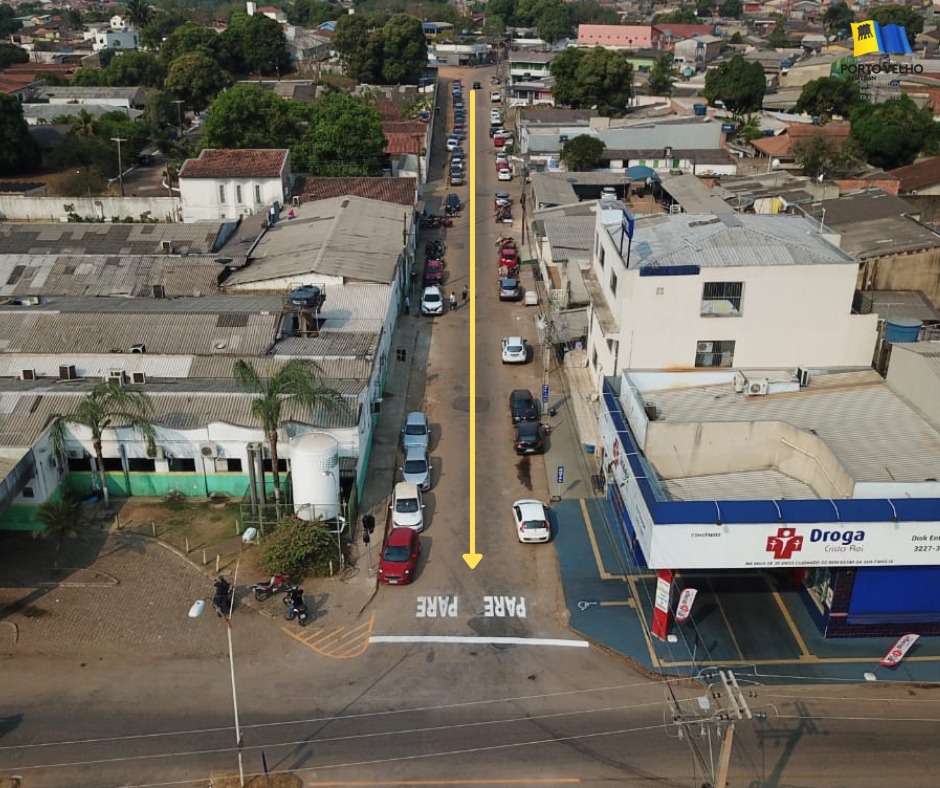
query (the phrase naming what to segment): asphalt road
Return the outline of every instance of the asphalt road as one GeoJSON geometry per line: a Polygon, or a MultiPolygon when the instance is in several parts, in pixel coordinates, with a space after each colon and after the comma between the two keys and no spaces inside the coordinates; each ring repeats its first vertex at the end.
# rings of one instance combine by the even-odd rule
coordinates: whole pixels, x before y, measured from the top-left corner
{"type": "MultiPolygon", "coordinates": [[[[579,642],[566,627],[553,545],[520,545],[511,528],[510,503],[520,497],[548,498],[540,457],[526,468],[513,454],[506,398],[512,388],[525,387],[537,394],[541,380],[538,362],[506,368],[499,361],[499,337],[517,333],[536,343],[532,309],[496,301],[496,227],[490,208],[494,190],[518,191],[518,182],[498,189],[486,129],[489,101],[484,95],[479,116],[477,307],[477,546],[484,558],[474,571],[463,562],[469,538],[469,415],[469,307],[424,322],[408,405],[426,408],[433,426],[434,487],[428,497],[424,556],[414,585],[380,589],[366,618],[376,636],[404,638],[412,642],[375,642],[356,658],[331,659],[288,637],[279,619],[251,625],[252,638],[238,636],[248,611],[235,615],[235,659],[245,770],[260,772],[263,755],[271,771],[294,770],[310,785],[560,785],[701,788],[728,732],[706,690],[689,682],[664,683],[640,676],[621,660],[579,642]],[[444,641],[452,636],[480,638],[471,644],[444,641]]],[[[20,774],[27,788],[109,788],[121,786],[206,786],[208,774],[235,767],[231,689],[223,623],[215,618],[198,631],[213,644],[215,657],[165,659],[152,647],[133,659],[106,658],[85,664],[66,657],[7,660],[0,675],[0,775],[20,774]]],[[[932,784],[940,710],[936,687],[870,685],[798,688],[761,686],[748,691],[754,719],[736,722],[729,785],[753,788],[881,788],[886,785],[916,788],[932,784]]],[[[468,210],[447,232],[449,288],[459,292],[470,271],[468,210]]],[[[487,89],[491,71],[463,71],[464,84],[479,78],[487,89]]],[[[431,173],[441,178],[441,150],[431,173]]],[[[432,183],[432,197],[451,190],[432,183]]]]}

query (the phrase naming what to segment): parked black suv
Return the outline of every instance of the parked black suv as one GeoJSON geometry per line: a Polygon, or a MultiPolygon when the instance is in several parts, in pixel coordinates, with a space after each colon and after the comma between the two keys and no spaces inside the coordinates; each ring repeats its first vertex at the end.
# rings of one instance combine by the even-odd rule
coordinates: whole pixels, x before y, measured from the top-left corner
{"type": "Polygon", "coordinates": [[[544,452],[544,441],[542,425],[536,421],[525,421],[516,425],[516,434],[514,442],[514,448],[517,454],[522,455],[535,454],[544,452]]]}
{"type": "Polygon", "coordinates": [[[517,424],[521,422],[532,421],[537,421],[539,417],[539,413],[537,404],[531,392],[527,390],[520,389],[512,391],[509,397],[509,406],[513,423],[517,424]]]}

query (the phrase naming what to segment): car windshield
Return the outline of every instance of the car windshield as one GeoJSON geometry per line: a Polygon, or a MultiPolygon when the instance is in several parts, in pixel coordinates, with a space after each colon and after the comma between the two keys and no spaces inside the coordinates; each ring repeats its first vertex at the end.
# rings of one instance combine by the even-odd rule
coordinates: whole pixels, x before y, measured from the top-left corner
{"type": "Polygon", "coordinates": [[[405,462],[404,469],[406,474],[422,474],[427,472],[427,463],[423,460],[411,460],[405,462]]]}
{"type": "Polygon", "coordinates": [[[547,526],[546,522],[541,520],[525,520],[523,523],[523,528],[526,530],[536,530],[545,529],[547,526]]]}
{"type": "Polygon", "coordinates": [[[410,435],[422,435],[426,434],[427,430],[424,424],[408,424],[405,429],[405,434],[410,435]]]}
{"type": "MultiPolygon", "coordinates": [[[[429,304],[434,303],[440,302],[441,298],[438,294],[434,293],[429,293],[424,295],[424,301],[429,304]]],[[[414,433],[417,434],[424,434],[423,433],[414,433]]]]}
{"type": "Polygon", "coordinates": [[[400,513],[415,513],[419,511],[419,507],[418,500],[414,498],[403,498],[397,500],[395,510],[400,513]]]}
{"type": "Polygon", "coordinates": [[[516,280],[512,279],[503,279],[501,282],[502,289],[510,290],[515,289],[517,285],[516,280]]]}
{"type": "Polygon", "coordinates": [[[523,346],[518,344],[507,344],[507,351],[514,353],[519,353],[523,351],[523,346]]]}
{"type": "Polygon", "coordinates": [[[409,550],[407,546],[387,546],[383,554],[383,560],[394,563],[401,563],[406,562],[409,558],[409,550]]]}

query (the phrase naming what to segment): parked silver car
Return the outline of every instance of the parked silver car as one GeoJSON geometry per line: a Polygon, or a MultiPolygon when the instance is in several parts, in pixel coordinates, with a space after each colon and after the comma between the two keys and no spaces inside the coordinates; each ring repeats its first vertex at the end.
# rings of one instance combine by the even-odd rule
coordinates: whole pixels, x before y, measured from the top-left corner
{"type": "Polygon", "coordinates": [[[414,445],[405,452],[404,464],[401,468],[403,481],[415,484],[424,492],[428,491],[431,486],[431,468],[427,451],[414,445]]]}
{"type": "Polygon", "coordinates": [[[409,449],[418,448],[426,452],[429,450],[430,429],[427,417],[421,412],[411,412],[406,417],[402,432],[402,444],[403,450],[407,453],[409,449]]]}

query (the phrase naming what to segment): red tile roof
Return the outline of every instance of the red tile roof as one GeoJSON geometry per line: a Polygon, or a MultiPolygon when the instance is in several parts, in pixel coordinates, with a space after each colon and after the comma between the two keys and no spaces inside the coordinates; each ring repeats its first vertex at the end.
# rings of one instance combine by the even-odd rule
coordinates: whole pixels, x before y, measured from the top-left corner
{"type": "Polygon", "coordinates": [[[0,76],[0,93],[7,94],[11,94],[23,90],[37,81],[32,73],[2,73],[0,76]]]}
{"type": "Polygon", "coordinates": [[[383,120],[382,125],[383,132],[387,134],[392,133],[403,133],[418,134],[424,136],[427,131],[427,124],[419,121],[407,120],[383,120]]]}
{"type": "Polygon", "coordinates": [[[824,137],[833,141],[836,146],[841,146],[849,137],[851,129],[849,124],[839,124],[833,123],[820,126],[802,123],[789,125],[785,134],[764,138],[759,138],[752,142],[752,146],[766,155],[771,156],[792,156],[794,144],[818,136],[824,137]]]}
{"type": "Polygon", "coordinates": [[[420,153],[424,146],[425,137],[423,133],[395,132],[386,132],[387,143],[385,147],[385,152],[390,155],[399,155],[409,153],[420,153]]]}
{"type": "Polygon", "coordinates": [[[306,176],[298,188],[304,202],[350,195],[413,207],[416,201],[416,180],[408,177],[397,178],[387,177],[339,177],[331,178],[306,176]]]}
{"type": "Polygon", "coordinates": [[[279,178],[288,159],[289,151],[285,149],[206,149],[201,152],[199,158],[186,160],[179,174],[180,178],[279,178]]]}
{"type": "Polygon", "coordinates": [[[900,183],[900,192],[910,192],[940,183],[940,157],[930,157],[896,169],[889,171],[889,175],[896,177],[900,183]]]}

